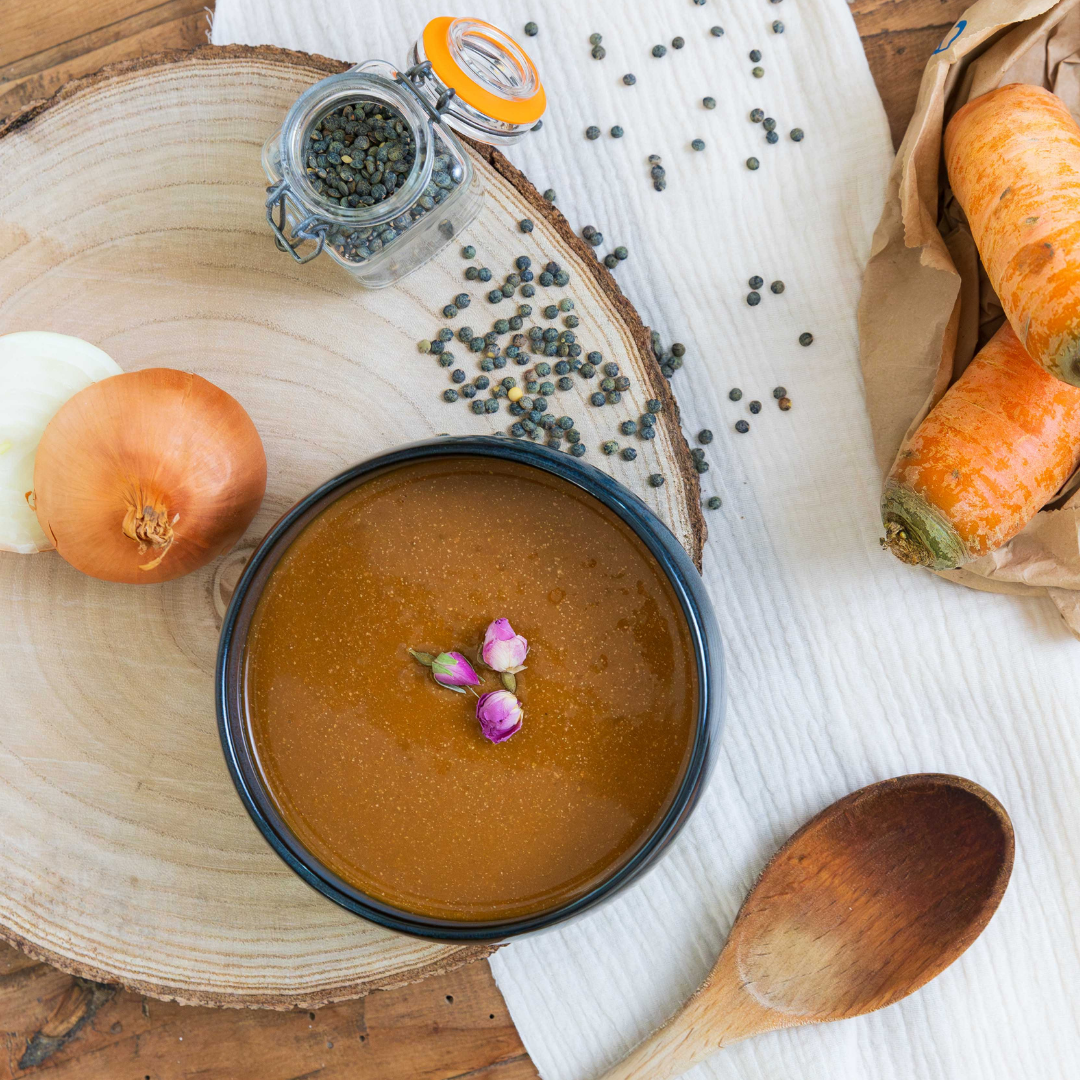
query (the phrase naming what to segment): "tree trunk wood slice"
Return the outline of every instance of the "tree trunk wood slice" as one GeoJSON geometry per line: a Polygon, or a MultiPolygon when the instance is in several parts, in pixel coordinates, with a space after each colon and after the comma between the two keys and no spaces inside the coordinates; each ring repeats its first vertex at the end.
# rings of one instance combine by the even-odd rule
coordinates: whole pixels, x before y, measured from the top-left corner
{"type": "MultiPolygon", "coordinates": [[[[417,437],[507,430],[508,413],[483,418],[440,399],[448,374],[415,346],[442,326],[441,307],[462,289],[473,293],[475,305],[453,322],[485,330],[508,310],[493,307],[464,279],[458,242],[396,288],[366,292],[325,256],[301,268],[276,250],[265,222],[260,146],[304,87],[346,65],[320,57],[274,49],[231,46],[160,55],[111,66],[22,111],[0,130],[0,332],[42,329],[77,335],[105,348],[126,370],[162,365],[195,371],[232,393],[252,415],[267,448],[269,480],[265,504],[237,551],[193,575],[161,585],[134,588],[89,580],[53,554],[0,556],[0,936],[71,974],[186,1003],[279,1008],[309,1007],[416,980],[491,953],[492,946],[431,943],[387,931],[345,912],[309,888],[265,845],[233,790],[217,738],[213,681],[218,632],[225,604],[247,555],[277,517],[323,480],[364,457],[417,437]]],[[[576,307],[579,341],[618,361],[634,383],[620,407],[591,408],[580,387],[555,399],[557,412],[575,415],[592,463],[609,470],[657,510],[699,564],[705,534],[699,491],[669,389],[650,353],[648,332],[611,277],[558,213],[498,151],[473,146],[487,192],[482,216],[462,236],[497,275],[509,272],[518,253],[567,266],[576,307]],[[639,443],[636,463],[602,457],[598,446],[653,396],[665,402],[655,441],[639,443]],[[660,490],[644,483],[657,470],[668,478],[660,490]],[[537,226],[523,235],[515,223],[528,215],[537,226]]],[[[471,372],[476,358],[457,347],[463,368],[471,372]]]]}

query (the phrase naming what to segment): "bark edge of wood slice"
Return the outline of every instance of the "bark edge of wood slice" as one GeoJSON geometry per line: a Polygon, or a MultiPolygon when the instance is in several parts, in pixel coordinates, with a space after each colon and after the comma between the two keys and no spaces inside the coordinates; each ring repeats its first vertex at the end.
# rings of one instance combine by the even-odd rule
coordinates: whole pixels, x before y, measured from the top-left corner
{"type": "MultiPolygon", "coordinates": [[[[415,341],[438,328],[440,306],[468,285],[456,244],[394,289],[364,292],[325,257],[299,268],[275,249],[265,222],[259,149],[300,90],[348,65],[322,57],[268,47],[210,46],[113,64],[0,123],[0,333],[43,328],[84,337],[105,349],[126,369],[167,365],[196,371],[233,394],[250,412],[266,444],[271,476],[264,506],[236,551],[187,578],[157,586],[117,586],[84,578],[52,553],[0,556],[1,639],[7,659],[0,677],[0,781],[8,801],[0,821],[0,937],[66,972],[181,1003],[281,1009],[311,1007],[414,981],[490,954],[496,946],[430,943],[383,930],[336,907],[305,885],[264,844],[232,788],[218,741],[212,688],[217,634],[227,597],[244,559],[275,519],[305,493],[343,468],[390,446],[439,433],[474,434],[487,420],[441,402],[446,373],[416,352],[415,341]]],[[[671,527],[699,567],[706,532],[698,487],[669,387],[652,356],[648,331],[609,273],[562,216],[498,150],[471,144],[487,192],[483,214],[464,234],[492,267],[508,273],[513,254],[557,259],[570,269],[582,340],[617,358],[634,381],[624,409],[592,409],[576,387],[574,406],[593,463],[605,466],[649,503],[671,527]],[[635,464],[600,457],[600,436],[617,438],[617,421],[636,415],[649,397],[663,401],[656,440],[639,443],[635,464]],[[533,234],[519,234],[515,222],[527,213],[537,222],[533,234]],[[661,490],[643,483],[653,470],[668,476],[661,490]]]]}

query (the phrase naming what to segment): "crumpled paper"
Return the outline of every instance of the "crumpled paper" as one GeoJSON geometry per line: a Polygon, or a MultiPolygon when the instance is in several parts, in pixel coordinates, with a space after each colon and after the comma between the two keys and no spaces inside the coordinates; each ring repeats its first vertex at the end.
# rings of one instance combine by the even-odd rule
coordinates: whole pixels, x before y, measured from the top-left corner
{"type": "MultiPolygon", "coordinates": [[[[963,213],[949,187],[942,159],[942,136],[948,120],[963,104],[1001,85],[1018,82],[1042,85],[1056,93],[1080,121],[1080,0],[981,0],[968,8],[930,60],[923,74],[917,106],[891,171],[884,211],[874,236],[859,309],[860,352],[876,455],[883,474],[890,470],[901,445],[1005,319],[1002,309],[983,269],[963,213]]],[[[959,569],[938,572],[942,577],[982,591],[1049,596],[1074,634],[1080,638],[1080,469],[1009,544],[959,569]]]]}

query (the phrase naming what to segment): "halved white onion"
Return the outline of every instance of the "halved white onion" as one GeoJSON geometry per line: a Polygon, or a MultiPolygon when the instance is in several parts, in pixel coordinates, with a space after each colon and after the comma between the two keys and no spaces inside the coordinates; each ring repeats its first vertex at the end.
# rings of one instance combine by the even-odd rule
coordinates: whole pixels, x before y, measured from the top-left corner
{"type": "Polygon", "coordinates": [[[53,548],[26,499],[32,489],[36,450],[46,426],[62,405],[88,385],[123,371],[104,351],[78,338],[49,332],[29,331],[0,336],[0,550],[29,554],[53,548]]]}

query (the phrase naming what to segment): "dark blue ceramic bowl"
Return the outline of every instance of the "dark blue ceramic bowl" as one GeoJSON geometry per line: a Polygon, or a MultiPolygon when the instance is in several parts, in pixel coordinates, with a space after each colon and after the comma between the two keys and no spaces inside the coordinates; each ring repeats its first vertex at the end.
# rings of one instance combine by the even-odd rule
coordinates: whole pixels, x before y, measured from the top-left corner
{"type": "Polygon", "coordinates": [[[246,809],[270,845],[311,886],[343,907],[385,927],[431,939],[459,941],[496,941],[550,927],[597,905],[637,879],[658,861],[695,807],[714,764],[724,709],[725,683],[722,644],[715,616],[697,570],[673,534],[641,500],[606,474],[578,459],[534,445],[496,437],[443,437],[398,448],[350,468],[319,487],[286,513],[268,533],[247,565],[226,614],[218,653],[216,690],[219,731],[230,773],[246,809]],[[249,625],[268,576],[296,536],[328,505],[376,473],[411,462],[449,456],[481,456],[514,461],[550,472],[580,487],[606,505],[633,528],[666,573],[678,597],[690,629],[696,660],[699,696],[696,736],[689,764],[669,810],[637,852],[586,895],[555,909],[511,920],[480,922],[431,919],[387,906],[352,887],[319,862],[298,841],[278,813],[260,777],[248,734],[244,711],[243,656],[249,625]]]}

